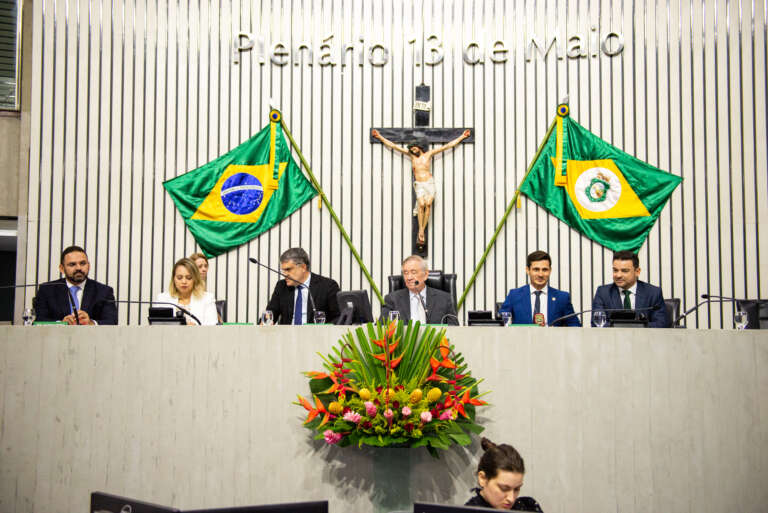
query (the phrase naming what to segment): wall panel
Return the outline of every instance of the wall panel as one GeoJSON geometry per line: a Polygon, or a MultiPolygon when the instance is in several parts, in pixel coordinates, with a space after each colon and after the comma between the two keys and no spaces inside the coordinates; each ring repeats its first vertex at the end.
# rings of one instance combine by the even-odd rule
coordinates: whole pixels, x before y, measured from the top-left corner
{"type": "MultiPolygon", "coordinates": [[[[432,86],[432,126],[474,126],[477,142],[437,156],[432,164],[439,188],[431,222],[429,251],[431,266],[458,273],[460,290],[465,287],[553,117],[557,103],[568,95],[573,118],[601,137],[649,163],[684,177],[640,252],[642,275],[690,308],[702,292],[752,298],[766,295],[768,242],[761,224],[768,214],[768,175],[766,168],[766,6],[764,2],[624,2],[593,0],[525,2],[434,0],[375,2],[287,0],[210,2],[46,0],[34,3],[33,67],[27,223],[19,280],[34,283],[57,277],[58,254],[64,245],[83,244],[91,255],[92,277],[115,286],[119,300],[148,300],[167,287],[172,261],[197,249],[161,182],[198,167],[238,144],[264,126],[271,102],[279,108],[381,290],[411,249],[411,169],[405,158],[367,140],[372,126],[412,126],[413,87],[423,82],[432,86]],[[577,33],[588,48],[587,58],[558,58],[557,50],[525,60],[532,36],[565,44],[577,33]],[[257,36],[256,48],[234,63],[233,39],[240,30],[257,36]],[[623,36],[624,50],[613,58],[600,51],[598,41],[612,30],[623,36]],[[291,50],[289,65],[270,63],[269,52],[279,42],[291,50]],[[388,49],[388,63],[373,67],[367,51],[378,42],[388,49]],[[438,36],[444,60],[431,66],[430,35],[438,36]],[[490,49],[502,40],[508,61],[495,64],[490,49]],[[330,43],[332,65],[320,65],[323,41],[330,43]],[[467,64],[463,53],[474,42],[469,58],[482,56],[483,63],[467,64]],[[312,48],[294,57],[301,42],[312,48]]],[[[524,255],[535,249],[547,249],[554,258],[552,285],[572,291],[575,309],[589,308],[595,287],[610,280],[610,254],[524,198],[508,220],[466,300],[465,310],[491,308],[509,289],[525,282],[524,255]]],[[[327,212],[314,201],[259,238],[212,261],[208,288],[229,301],[230,320],[254,322],[266,303],[277,278],[247,263],[248,255],[276,264],[281,250],[300,244],[311,253],[314,270],[336,278],[343,289],[371,289],[327,212]]],[[[689,325],[706,328],[732,326],[732,305],[714,304],[704,307],[689,325]]],[[[120,305],[121,323],[146,323],[146,306],[120,305]]],[[[32,291],[18,300],[28,305],[32,291]]]]}

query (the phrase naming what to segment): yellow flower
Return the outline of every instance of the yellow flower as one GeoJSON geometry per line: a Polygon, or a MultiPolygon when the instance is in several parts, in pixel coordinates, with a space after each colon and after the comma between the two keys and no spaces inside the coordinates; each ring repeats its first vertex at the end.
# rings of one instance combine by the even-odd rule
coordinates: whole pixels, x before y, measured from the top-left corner
{"type": "Polygon", "coordinates": [[[414,404],[418,403],[422,398],[423,397],[423,393],[421,389],[417,388],[417,389],[413,390],[410,395],[410,401],[413,405],[414,404]]]}
{"type": "Polygon", "coordinates": [[[336,415],[340,414],[343,410],[343,409],[342,405],[338,402],[334,401],[329,404],[328,407],[329,412],[336,415]]]}
{"type": "Polygon", "coordinates": [[[440,389],[438,388],[431,388],[427,394],[427,398],[430,403],[435,402],[441,397],[442,393],[440,389]]]}
{"type": "Polygon", "coordinates": [[[386,391],[386,398],[391,399],[393,395],[394,397],[395,391],[389,387],[386,391]]]}
{"type": "Polygon", "coordinates": [[[371,391],[366,388],[361,388],[358,394],[361,400],[366,401],[370,400],[371,396],[371,391]]]}

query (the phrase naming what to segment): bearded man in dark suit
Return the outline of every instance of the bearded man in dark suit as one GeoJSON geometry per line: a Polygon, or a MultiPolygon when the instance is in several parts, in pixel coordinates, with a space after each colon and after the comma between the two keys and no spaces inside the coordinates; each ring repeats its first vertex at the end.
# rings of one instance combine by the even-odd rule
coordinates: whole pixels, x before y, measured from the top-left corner
{"type": "Polygon", "coordinates": [[[34,301],[37,321],[63,321],[70,325],[117,325],[117,310],[113,290],[109,286],[87,278],[90,268],[90,264],[85,250],[78,246],[71,246],[62,251],[59,269],[65,278],[41,284],[34,301]],[[77,318],[73,312],[72,303],[77,311],[77,318]]]}
{"type": "MultiPolygon", "coordinates": [[[[592,305],[592,310],[597,311],[605,309],[622,309],[639,311],[638,313],[646,316],[648,320],[648,327],[659,328],[665,328],[670,327],[672,321],[668,317],[662,292],[660,288],[641,281],[637,278],[640,273],[639,260],[636,254],[629,251],[621,251],[614,253],[612,266],[614,283],[598,287],[595,294],[592,305]]],[[[591,326],[595,326],[594,317],[591,326]]]]}

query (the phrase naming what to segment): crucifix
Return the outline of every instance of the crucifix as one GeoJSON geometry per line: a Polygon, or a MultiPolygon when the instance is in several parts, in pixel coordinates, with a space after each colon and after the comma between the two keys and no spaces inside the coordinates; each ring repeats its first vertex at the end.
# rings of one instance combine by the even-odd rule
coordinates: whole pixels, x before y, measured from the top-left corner
{"type": "Polygon", "coordinates": [[[414,128],[372,128],[370,135],[372,143],[380,142],[389,148],[410,156],[412,162],[414,214],[412,234],[413,253],[423,257],[427,257],[427,234],[426,230],[436,192],[434,178],[431,172],[431,160],[434,155],[456,146],[462,142],[474,142],[472,130],[467,128],[429,128],[430,98],[430,87],[422,84],[416,87],[414,109],[414,128]],[[427,148],[432,144],[443,144],[431,150],[427,148]],[[407,143],[407,148],[398,145],[397,143],[407,143]]]}

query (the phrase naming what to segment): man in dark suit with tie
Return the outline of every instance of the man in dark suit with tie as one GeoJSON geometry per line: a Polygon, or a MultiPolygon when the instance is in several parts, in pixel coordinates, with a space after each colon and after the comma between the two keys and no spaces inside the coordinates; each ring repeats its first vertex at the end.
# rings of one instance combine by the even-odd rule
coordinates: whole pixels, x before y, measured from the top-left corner
{"type": "Polygon", "coordinates": [[[309,255],[301,248],[292,248],[285,251],[280,257],[281,271],[287,277],[277,283],[266,309],[272,311],[276,323],[286,325],[292,324],[299,325],[315,322],[315,312],[320,311],[325,312],[327,322],[332,324],[336,322],[340,314],[337,299],[339,287],[336,281],[311,272],[309,255]]]}
{"type": "MultiPolygon", "coordinates": [[[[612,266],[614,283],[598,287],[595,294],[592,305],[592,310],[611,309],[641,310],[637,313],[644,315],[648,318],[648,327],[663,328],[670,327],[671,322],[668,317],[661,289],[637,279],[640,273],[639,261],[638,256],[630,251],[620,251],[614,253],[612,266]]],[[[593,318],[592,326],[596,326],[593,318]]]]}
{"type": "Polygon", "coordinates": [[[37,320],[50,322],[61,321],[71,325],[117,325],[117,311],[113,289],[106,285],[87,278],[90,268],[90,264],[86,253],[81,247],[71,246],[62,251],[59,270],[66,277],[40,285],[34,302],[37,320]],[[77,318],[73,313],[72,302],[77,310],[77,318]]]}
{"type": "Polygon", "coordinates": [[[425,286],[429,273],[427,261],[417,255],[411,255],[402,262],[402,275],[406,288],[396,290],[387,295],[381,313],[382,317],[386,322],[390,311],[398,311],[403,321],[416,320],[429,324],[440,324],[459,325],[456,308],[453,303],[451,295],[444,291],[425,286]]]}
{"type": "MultiPolygon", "coordinates": [[[[548,285],[551,272],[551,257],[546,252],[538,250],[528,255],[526,261],[526,274],[528,275],[530,284],[511,290],[498,312],[511,312],[514,324],[535,324],[550,325],[559,318],[574,313],[569,293],[554,288],[548,285]]],[[[574,315],[553,325],[564,326],[581,326],[579,319],[574,315]]]]}

